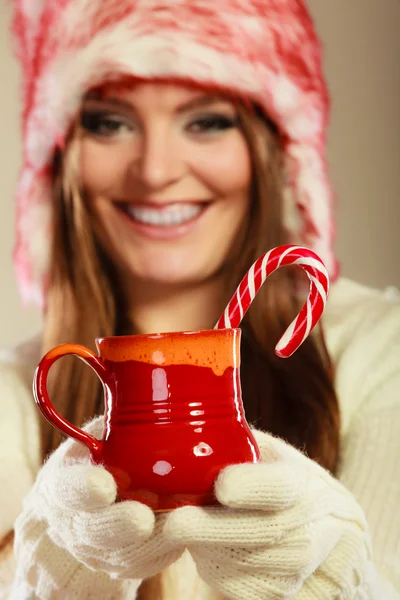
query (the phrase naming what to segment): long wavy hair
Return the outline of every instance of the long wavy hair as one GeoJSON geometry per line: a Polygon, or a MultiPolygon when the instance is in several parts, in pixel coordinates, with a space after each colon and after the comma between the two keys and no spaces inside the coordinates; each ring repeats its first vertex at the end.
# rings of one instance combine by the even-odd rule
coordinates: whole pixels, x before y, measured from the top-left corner
{"type": "MultiPolygon", "coordinates": [[[[300,308],[298,272],[286,267],[275,273],[261,289],[242,323],[241,370],[242,393],[247,420],[255,426],[281,437],[334,473],[339,453],[339,410],[334,388],[333,371],[321,328],[309,337],[291,358],[282,361],[275,356],[274,347],[278,339],[300,308]]],[[[54,213],[51,258],[51,268],[42,352],[64,342],[80,343],[93,348],[95,337],[134,333],[125,299],[111,258],[103,241],[104,236],[79,183],[79,135],[73,135],[64,152],[56,155],[54,163],[54,213]]],[[[283,224],[283,212],[285,183],[281,142],[276,128],[256,109],[239,104],[240,123],[252,158],[252,180],[250,212],[246,231],[240,246],[234,249],[226,264],[228,299],[252,263],[262,254],[271,248],[289,242],[283,224]]],[[[49,388],[56,407],[68,420],[78,425],[89,418],[104,411],[101,387],[95,375],[80,360],[65,358],[53,367],[49,388]]],[[[139,593],[140,600],[173,598],[172,582],[166,573],[144,582],[139,593]]],[[[43,458],[60,444],[60,435],[43,419],[42,424],[43,458]]]]}

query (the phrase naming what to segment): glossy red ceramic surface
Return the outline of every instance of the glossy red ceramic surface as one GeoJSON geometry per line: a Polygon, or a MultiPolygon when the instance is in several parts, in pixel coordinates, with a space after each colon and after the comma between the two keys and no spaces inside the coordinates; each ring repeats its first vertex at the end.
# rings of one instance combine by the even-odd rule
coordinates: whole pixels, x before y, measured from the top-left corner
{"type": "Polygon", "coordinates": [[[41,362],[36,373],[34,390],[37,402],[44,415],[60,430],[90,447],[94,461],[103,463],[116,479],[121,499],[134,499],[145,503],[155,510],[167,510],[187,504],[200,505],[216,503],[213,490],[215,480],[221,470],[227,465],[260,460],[259,451],[245,419],[241,397],[239,370],[240,360],[239,352],[240,330],[229,329],[151,336],[133,336],[106,338],[97,341],[100,358],[81,346],[65,345],[52,350],[41,362]],[[53,408],[46,392],[47,373],[52,363],[66,353],[79,355],[95,370],[104,383],[106,396],[105,427],[103,440],[98,440],[67,423],[53,408]]]}

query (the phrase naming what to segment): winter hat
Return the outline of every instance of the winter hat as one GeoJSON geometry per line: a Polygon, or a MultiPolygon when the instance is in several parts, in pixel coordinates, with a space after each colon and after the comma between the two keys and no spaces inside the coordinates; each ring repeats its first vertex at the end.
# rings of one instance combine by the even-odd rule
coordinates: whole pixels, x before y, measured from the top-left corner
{"type": "Polygon", "coordinates": [[[17,54],[23,69],[23,166],[17,191],[17,238],[14,256],[17,275],[24,301],[43,305],[50,253],[51,187],[51,164],[55,149],[61,144],[86,92],[93,86],[128,75],[147,79],[168,78],[215,87],[244,96],[260,106],[279,129],[286,158],[286,166],[293,207],[287,211],[286,224],[292,242],[304,244],[319,254],[324,261],[332,279],[337,275],[337,265],[332,246],[334,229],[332,214],[332,193],[328,179],[325,152],[329,100],[321,65],[321,48],[309,13],[301,0],[14,0],[13,32],[17,54]]]}

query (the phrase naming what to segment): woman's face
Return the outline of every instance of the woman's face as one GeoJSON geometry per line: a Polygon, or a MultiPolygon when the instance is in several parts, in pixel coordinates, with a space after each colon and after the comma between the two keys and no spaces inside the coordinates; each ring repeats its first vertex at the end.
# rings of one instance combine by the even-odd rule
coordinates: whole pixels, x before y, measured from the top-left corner
{"type": "Polygon", "coordinates": [[[88,199],[105,229],[113,255],[121,266],[122,271],[137,280],[163,284],[195,284],[209,279],[222,267],[230,250],[238,241],[247,221],[251,168],[248,146],[239,126],[237,108],[229,99],[192,88],[160,83],[141,83],[130,86],[108,87],[100,94],[88,96],[84,103],[81,118],[82,141],[81,172],[83,187],[88,199]]]}

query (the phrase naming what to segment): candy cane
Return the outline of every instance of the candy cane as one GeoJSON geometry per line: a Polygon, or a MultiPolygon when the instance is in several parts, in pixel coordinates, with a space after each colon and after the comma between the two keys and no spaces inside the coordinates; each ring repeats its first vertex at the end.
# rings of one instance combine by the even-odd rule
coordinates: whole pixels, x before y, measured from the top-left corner
{"type": "Polygon", "coordinates": [[[291,323],[275,347],[276,354],[282,358],[286,358],[292,355],[304,341],[319,320],[325,307],[329,290],[329,280],[327,271],[322,261],[313,251],[300,246],[288,245],[275,248],[259,258],[252,266],[241,282],[223,314],[214,329],[236,328],[238,327],[260,288],[268,276],[282,266],[298,265],[306,272],[310,281],[310,289],[308,298],[297,317],[291,323]]]}

